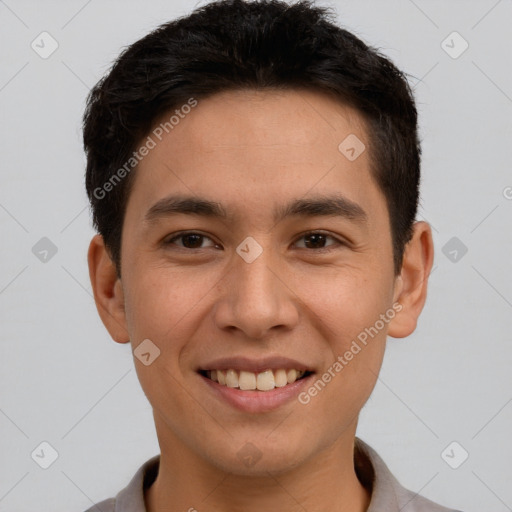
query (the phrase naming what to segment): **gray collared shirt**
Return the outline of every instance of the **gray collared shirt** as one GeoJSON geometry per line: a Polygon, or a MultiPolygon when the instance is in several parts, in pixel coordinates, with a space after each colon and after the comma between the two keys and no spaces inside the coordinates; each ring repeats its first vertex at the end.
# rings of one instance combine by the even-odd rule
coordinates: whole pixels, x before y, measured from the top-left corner
{"type": "MultiPolygon", "coordinates": [[[[460,512],[439,505],[404,488],[393,475],[375,450],[361,440],[356,437],[355,444],[355,468],[359,479],[371,492],[371,501],[367,512],[460,512]]],[[[105,500],[96,504],[84,512],[146,512],[144,500],[144,490],[150,487],[157,475],[160,455],[156,455],[144,463],[137,471],[128,485],[118,493],[116,497],[105,500]]]]}

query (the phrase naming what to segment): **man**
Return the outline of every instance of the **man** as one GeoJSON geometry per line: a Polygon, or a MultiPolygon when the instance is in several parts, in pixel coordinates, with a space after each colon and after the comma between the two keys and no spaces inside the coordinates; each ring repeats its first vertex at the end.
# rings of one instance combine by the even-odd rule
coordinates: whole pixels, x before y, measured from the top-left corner
{"type": "Polygon", "coordinates": [[[120,512],[307,510],[348,512],[449,511],[403,488],[373,449],[356,437],[358,415],[373,390],[382,362],[387,336],[405,337],[413,332],[426,298],[427,283],[434,256],[430,225],[415,221],[420,173],[420,148],[417,135],[417,112],[406,80],[393,64],[350,33],[335,26],[325,10],[303,1],[292,6],[280,1],[231,1],[214,2],[163,26],[126,49],[105,78],[91,91],[84,120],[84,141],[87,158],[86,184],[98,233],[91,242],[88,255],[90,275],[99,314],[115,342],[132,344],[138,377],[152,408],[161,454],[147,461],[118,495],[89,509],[120,512]]]}

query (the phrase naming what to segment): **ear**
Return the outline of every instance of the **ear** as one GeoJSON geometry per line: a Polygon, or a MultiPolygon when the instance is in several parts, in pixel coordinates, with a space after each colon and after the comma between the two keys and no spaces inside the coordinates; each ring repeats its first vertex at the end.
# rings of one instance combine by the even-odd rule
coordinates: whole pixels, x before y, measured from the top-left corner
{"type": "Polygon", "coordinates": [[[95,303],[99,314],[103,323],[115,342],[126,343],[130,341],[128,332],[126,328],[126,321],[124,305],[124,295],[121,281],[117,276],[115,266],[106,247],[102,236],[98,234],[93,237],[89,245],[88,256],[89,274],[93,290],[95,303]]]}
{"type": "Polygon", "coordinates": [[[394,301],[400,303],[402,308],[389,323],[388,335],[397,338],[402,338],[408,336],[416,329],[417,321],[426,301],[428,280],[432,268],[434,251],[431,228],[428,223],[421,221],[414,224],[412,238],[405,247],[404,256],[400,275],[396,278],[394,301]]]}

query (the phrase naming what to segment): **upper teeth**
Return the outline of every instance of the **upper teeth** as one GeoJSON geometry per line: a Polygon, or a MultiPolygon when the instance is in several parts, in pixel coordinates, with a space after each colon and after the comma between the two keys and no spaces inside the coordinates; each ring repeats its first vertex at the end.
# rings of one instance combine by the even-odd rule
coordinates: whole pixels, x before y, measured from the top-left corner
{"type": "Polygon", "coordinates": [[[304,370],[288,369],[268,370],[257,373],[247,371],[243,371],[238,372],[232,368],[228,370],[212,370],[206,372],[207,376],[214,381],[232,388],[238,388],[242,390],[255,390],[266,391],[274,389],[276,387],[281,387],[294,382],[305,374],[304,370]]]}

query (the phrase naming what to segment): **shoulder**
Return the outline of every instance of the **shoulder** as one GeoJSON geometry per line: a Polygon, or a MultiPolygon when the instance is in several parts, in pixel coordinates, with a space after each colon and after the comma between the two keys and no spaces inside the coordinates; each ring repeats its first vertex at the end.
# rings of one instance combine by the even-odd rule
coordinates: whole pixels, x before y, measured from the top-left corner
{"type": "Polygon", "coordinates": [[[447,508],[424,497],[418,494],[399,486],[396,490],[398,505],[401,512],[462,512],[449,508],[447,508]]]}
{"type": "Polygon", "coordinates": [[[115,508],[115,500],[114,498],[110,498],[97,503],[85,511],[86,512],[114,512],[115,508]]]}
{"type": "Polygon", "coordinates": [[[356,437],[354,459],[357,474],[360,480],[366,487],[371,489],[371,501],[367,512],[378,512],[383,509],[392,512],[461,512],[438,504],[403,487],[391,472],[382,459],[374,449],[360,439],[356,437]]]}
{"type": "Polygon", "coordinates": [[[160,456],[156,455],[142,464],[138,469],[127,486],[118,492],[116,496],[104,500],[94,505],[84,512],[145,512],[144,490],[152,484],[158,473],[160,456]]]}

